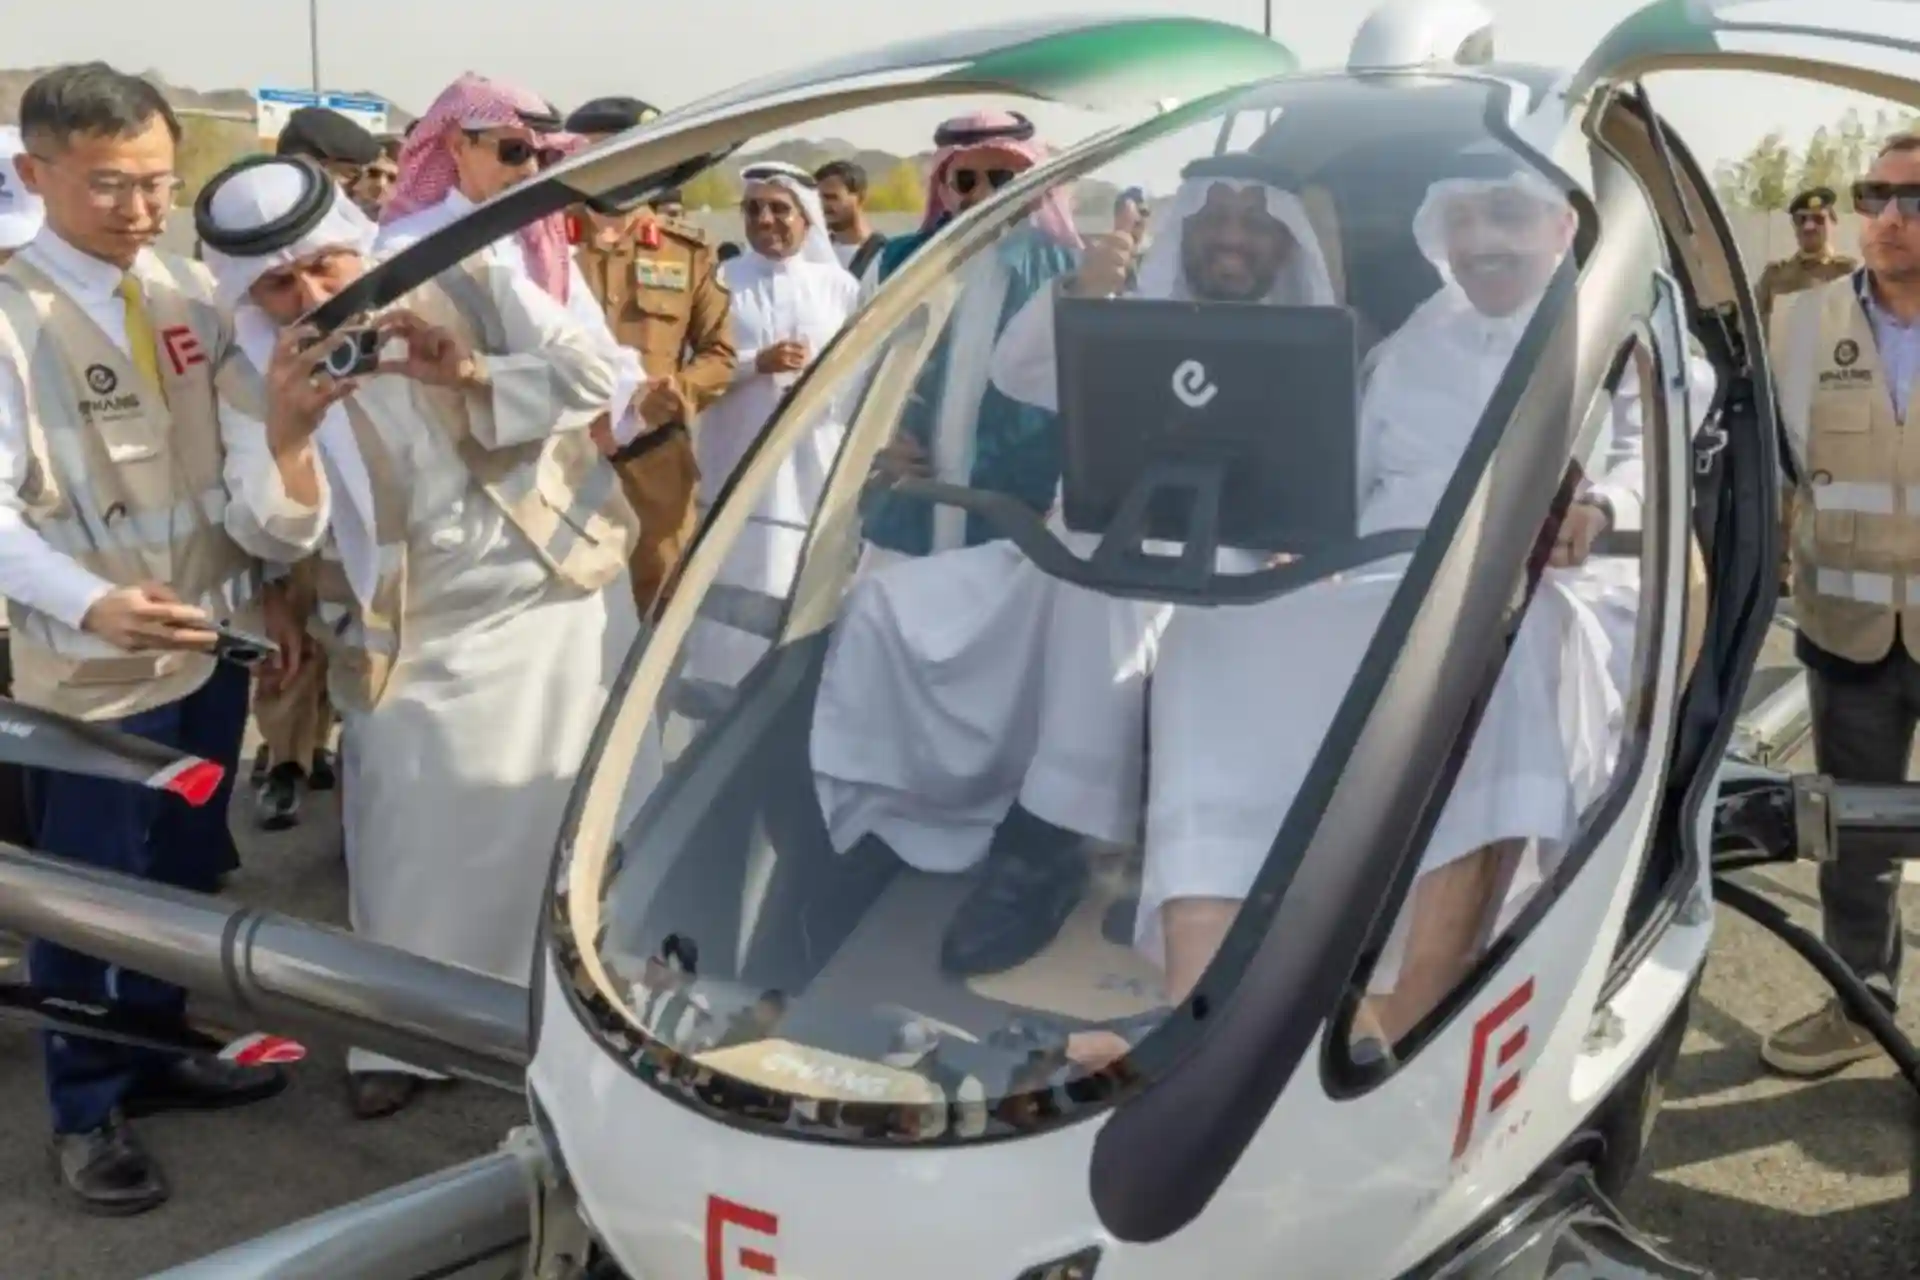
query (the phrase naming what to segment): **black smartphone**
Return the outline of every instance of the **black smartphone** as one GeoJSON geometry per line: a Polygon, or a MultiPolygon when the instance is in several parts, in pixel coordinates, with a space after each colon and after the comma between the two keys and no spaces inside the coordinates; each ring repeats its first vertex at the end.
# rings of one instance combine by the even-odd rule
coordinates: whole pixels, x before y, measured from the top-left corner
{"type": "Polygon", "coordinates": [[[280,655],[280,647],[269,638],[237,629],[226,621],[209,623],[209,628],[217,637],[213,653],[216,659],[249,668],[255,667],[280,655]]]}

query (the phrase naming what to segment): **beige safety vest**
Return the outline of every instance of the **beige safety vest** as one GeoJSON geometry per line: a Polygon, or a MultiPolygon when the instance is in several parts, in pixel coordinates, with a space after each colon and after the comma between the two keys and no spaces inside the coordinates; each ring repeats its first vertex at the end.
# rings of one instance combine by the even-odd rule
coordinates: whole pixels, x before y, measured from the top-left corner
{"type": "MultiPolygon", "coordinates": [[[[1910,655],[1920,640],[1920,604],[1910,575],[1920,566],[1920,430],[1909,436],[1897,418],[1871,330],[1853,278],[1849,275],[1796,295],[1772,333],[1783,420],[1801,450],[1802,464],[1791,537],[1792,586],[1797,624],[1818,648],[1860,664],[1885,658],[1898,630],[1910,655]]],[[[1920,394],[1914,395],[1908,410],[1920,409],[1920,394]]]]}
{"type": "MultiPolygon", "coordinates": [[[[223,525],[226,495],[213,373],[229,344],[228,331],[212,302],[212,280],[203,267],[162,253],[146,253],[135,267],[156,341],[162,388],[148,388],[134,363],[28,259],[16,257],[0,270],[0,356],[11,360],[26,384],[28,473],[19,490],[26,521],[54,548],[114,585],[160,582],[217,618],[256,628],[259,565],[229,538],[223,525]]],[[[88,721],[123,717],[176,701],[197,689],[214,672],[214,659],[204,654],[105,652],[105,644],[18,602],[9,602],[15,698],[88,721]]]]}
{"type": "MultiPolygon", "coordinates": [[[[494,412],[490,400],[413,382],[408,389],[419,416],[446,431],[477,484],[527,538],[551,574],[585,591],[597,590],[625,574],[639,525],[612,469],[585,431],[559,432],[519,446],[488,450],[473,436],[474,419],[494,412]]],[[[382,702],[399,659],[406,606],[408,489],[404,475],[363,410],[351,397],[344,403],[367,471],[372,498],[378,571],[371,602],[359,602],[330,544],[301,578],[312,583],[308,630],[329,654],[331,696],[340,707],[368,711],[382,702]]],[[[483,356],[506,354],[505,329],[479,266],[455,267],[400,302],[430,323],[452,330],[483,356]]],[[[221,392],[246,412],[259,414],[259,375],[238,358],[222,373],[221,392]]],[[[555,415],[578,410],[563,387],[555,387],[550,408],[555,415]]]]}

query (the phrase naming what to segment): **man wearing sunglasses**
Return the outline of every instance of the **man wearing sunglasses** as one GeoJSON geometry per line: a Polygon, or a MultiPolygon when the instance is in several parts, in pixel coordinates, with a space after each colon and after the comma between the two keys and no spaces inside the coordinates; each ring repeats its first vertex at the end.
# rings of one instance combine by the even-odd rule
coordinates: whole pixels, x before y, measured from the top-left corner
{"type": "MultiPolygon", "coordinates": [[[[1920,133],[1890,138],[1852,194],[1865,268],[1805,291],[1783,305],[1769,334],[1780,414],[1794,456],[1790,545],[1797,656],[1808,671],[1817,770],[1842,781],[1875,783],[1904,781],[1920,706],[1920,458],[1905,428],[1920,367],[1920,133]]],[[[1891,1009],[1897,1002],[1903,953],[1899,861],[1910,841],[1843,841],[1834,860],[1820,866],[1819,884],[1826,940],[1891,1009]]],[[[1877,1055],[1877,1045],[1836,1000],[1773,1033],[1762,1048],[1763,1061],[1785,1075],[1814,1078],[1877,1055]]]]}
{"type": "MultiPolygon", "coordinates": [[[[898,436],[880,456],[879,467],[890,473],[930,475],[1018,498],[1040,512],[1050,509],[1061,470],[1056,414],[1006,398],[985,376],[991,353],[1008,321],[1042,290],[1076,269],[1084,242],[1076,229],[1064,184],[1042,196],[1025,222],[1003,237],[992,251],[974,254],[961,269],[958,304],[916,384],[913,404],[902,417],[898,436]]],[[[883,283],[953,219],[984,202],[1050,154],[1029,119],[1014,113],[984,112],[948,121],[938,131],[925,220],[918,231],[892,239],[881,253],[875,276],[883,283]]],[[[881,491],[870,501],[864,533],[879,560],[983,543],[999,537],[987,523],[950,506],[938,508],[881,491]]]]}
{"type": "MultiPolygon", "coordinates": [[[[729,293],[719,276],[717,258],[703,231],[660,212],[670,193],[662,192],[651,204],[616,210],[579,209],[582,232],[574,256],[616,339],[638,354],[649,382],[638,409],[647,428],[612,457],[627,497],[641,518],[641,531],[630,566],[636,602],[643,611],[651,607],[696,530],[699,478],[690,428],[696,416],[721,397],[733,382],[736,362],[729,293]]],[[[660,114],[654,107],[628,96],[590,100],[567,116],[566,130],[595,143],[646,123],[660,114]]]]}
{"type": "MultiPolygon", "coordinates": [[[[587,139],[563,129],[563,120],[548,101],[526,90],[467,72],[444,90],[405,135],[400,155],[398,180],[384,210],[375,256],[388,257],[448,225],[586,145],[587,139]]],[[[519,273],[559,303],[615,371],[614,389],[603,418],[593,429],[594,438],[609,457],[646,431],[653,418],[644,404],[657,390],[650,384],[638,354],[619,343],[596,296],[574,258],[567,214],[555,211],[490,244],[482,253],[487,261],[519,273]]]]}
{"type": "Polygon", "coordinates": [[[1767,264],[1756,285],[1756,305],[1763,326],[1770,326],[1774,309],[1780,298],[1853,273],[1859,264],[1855,259],[1835,251],[1831,242],[1838,210],[1836,195],[1830,188],[1820,187],[1802,191],[1792,201],[1787,209],[1795,230],[1797,249],[1794,255],[1767,264]]]}

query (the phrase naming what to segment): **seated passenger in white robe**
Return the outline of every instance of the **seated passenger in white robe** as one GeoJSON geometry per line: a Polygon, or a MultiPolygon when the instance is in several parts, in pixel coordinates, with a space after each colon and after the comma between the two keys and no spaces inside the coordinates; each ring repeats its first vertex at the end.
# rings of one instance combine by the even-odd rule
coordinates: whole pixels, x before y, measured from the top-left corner
{"type": "MultiPolygon", "coordinates": [[[[701,414],[695,441],[702,513],[712,508],[802,372],[836,336],[858,305],[860,283],[842,267],[829,236],[814,179],[803,170],[784,164],[762,164],[741,172],[748,251],[720,267],[720,276],[729,293],[737,359],[732,386],[701,414]]],[[[733,545],[716,581],[779,602],[788,595],[823,486],[844,438],[844,423],[832,412],[813,421],[806,440],[790,452],[750,518],[751,529],[733,545]]],[[[748,631],[702,617],[688,643],[688,665],[682,676],[733,687],[765,653],[770,642],[748,631]]]]}
{"type": "MultiPolygon", "coordinates": [[[[1166,969],[1169,999],[1182,1000],[1206,969],[1264,862],[1405,570],[1401,555],[1249,609],[1182,610],[1162,641],[1150,712],[1155,743],[1148,786],[1146,863],[1136,938],[1166,969]]],[[[1370,1017],[1383,1040],[1393,1044],[1458,983],[1478,956],[1525,848],[1551,859],[1571,832],[1599,767],[1613,759],[1625,679],[1610,676],[1611,644],[1580,568],[1601,525],[1582,522],[1564,535],[1529,605],[1421,859],[1419,877],[1371,977],[1370,1017]]],[[[1426,528],[1575,233],[1576,217],[1559,191],[1501,151],[1461,158],[1474,177],[1436,182],[1416,218],[1416,238],[1445,278],[1444,287],[1373,353],[1361,416],[1362,534],[1426,528]]],[[[1598,491],[1639,506],[1638,431],[1622,448],[1631,465],[1611,469],[1598,491]]],[[[1596,502],[1591,488],[1575,504],[1596,502]]]]}
{"type": "MultiPolygon", "coordinates": [[[[1124,842],[1137,836],[1145,680],[1172,606],[1112,599],[1046,576],[1005,539],[916,558],[891,560],[867,573],[847,598],[822,677],[810,746],[818,792],[836,848],[845,851],[872,835],[919,871],[961,873],[984,865],[981,881],[957,911],[941,950],[948,972],[979,975],[1013,968],[1044,948],[1083,896],[1088,877],[1081,836],[1124,842]]],[[[1327,306],[1336,301],[1328,270],[1306,210],[1257,157],[1229,154],[1190,165],[1168,216],[1169,227],[1138,266],[1139,295],[1146,298],[1327,306]]],[[[1013,315],[993,353],[989,374],[996,388],[1011,399],[1056,411],[1052,289],[1044,289],[1013,315]]],[[[1091,246],[1071,288],[1090,297],[1119,293],[1134,265],[1130,242],[1111,238],[1091,246]]],[[[1098,541],[1055,525],[1056,533],[1082,555],[1098,541]]]]}
{"type": "MultiPolygon", "coordinates": [[[[230,440],[254,442],[229,468],[251,475],[228,512],[231,533],[265,561],[291,564],[317,555],[318,596],[309,629],[330,657],[330,691],[350,738],[342,797],[353,929],[372,940],[523,985],[529,981],[545,885],[567,797],[621,661],[639,629],[625,568],[636,525],[610,467],[586,432],[606,405],[614,374],[561,306],[518,273],[481,264],[452,269],[376,318],[390,357],[372,374],[339,381],[314,371],[331,341],[303,353],[299,317],[352,283],[367,267],[374,229],[343,196],[280,236],[248,244],[245,231],[290,219],[318,171],[280,160],[229,169],[211,188],[205,258],[234,317],[238,355],[220,374],[221,411],[230,440]],[[324,512],[313,539],[286,541],[287,511],[324,512]]],[[[401,1108],[430,1073],[355,1048],[348,1059],[355,1112],[368,1118],[401,1108]]]]}

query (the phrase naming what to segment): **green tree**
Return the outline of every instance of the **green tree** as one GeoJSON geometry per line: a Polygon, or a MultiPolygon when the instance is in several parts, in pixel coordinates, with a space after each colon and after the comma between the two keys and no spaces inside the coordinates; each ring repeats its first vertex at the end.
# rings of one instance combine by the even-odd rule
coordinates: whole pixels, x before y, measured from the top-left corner
{"type": "Polygon", "coordinates": [[[736,183],[718,167],[711,167],[682,187],[682,195],[686,207],[689,211],[704,209],[723,210],[735,208],[740,201],[740,192],[736,183]]]}
{"type": "Polygon", "coordinates": [[[1804,166],[1779,132],[1772,132],[1762,139],[1745,155],[1721,165],[1715,175],[1715,185],[1723,201],[1736,208],[1773,211],[1784,209],[1794,193],[1793,181],[1804,166]]]}
{"type": "Polygon", "coordinates": [[[865,207],[872,213],[921,213],[925,206],[925,179],[918,165],[911,161],[903,161],[870,185],[865,207]]]}

